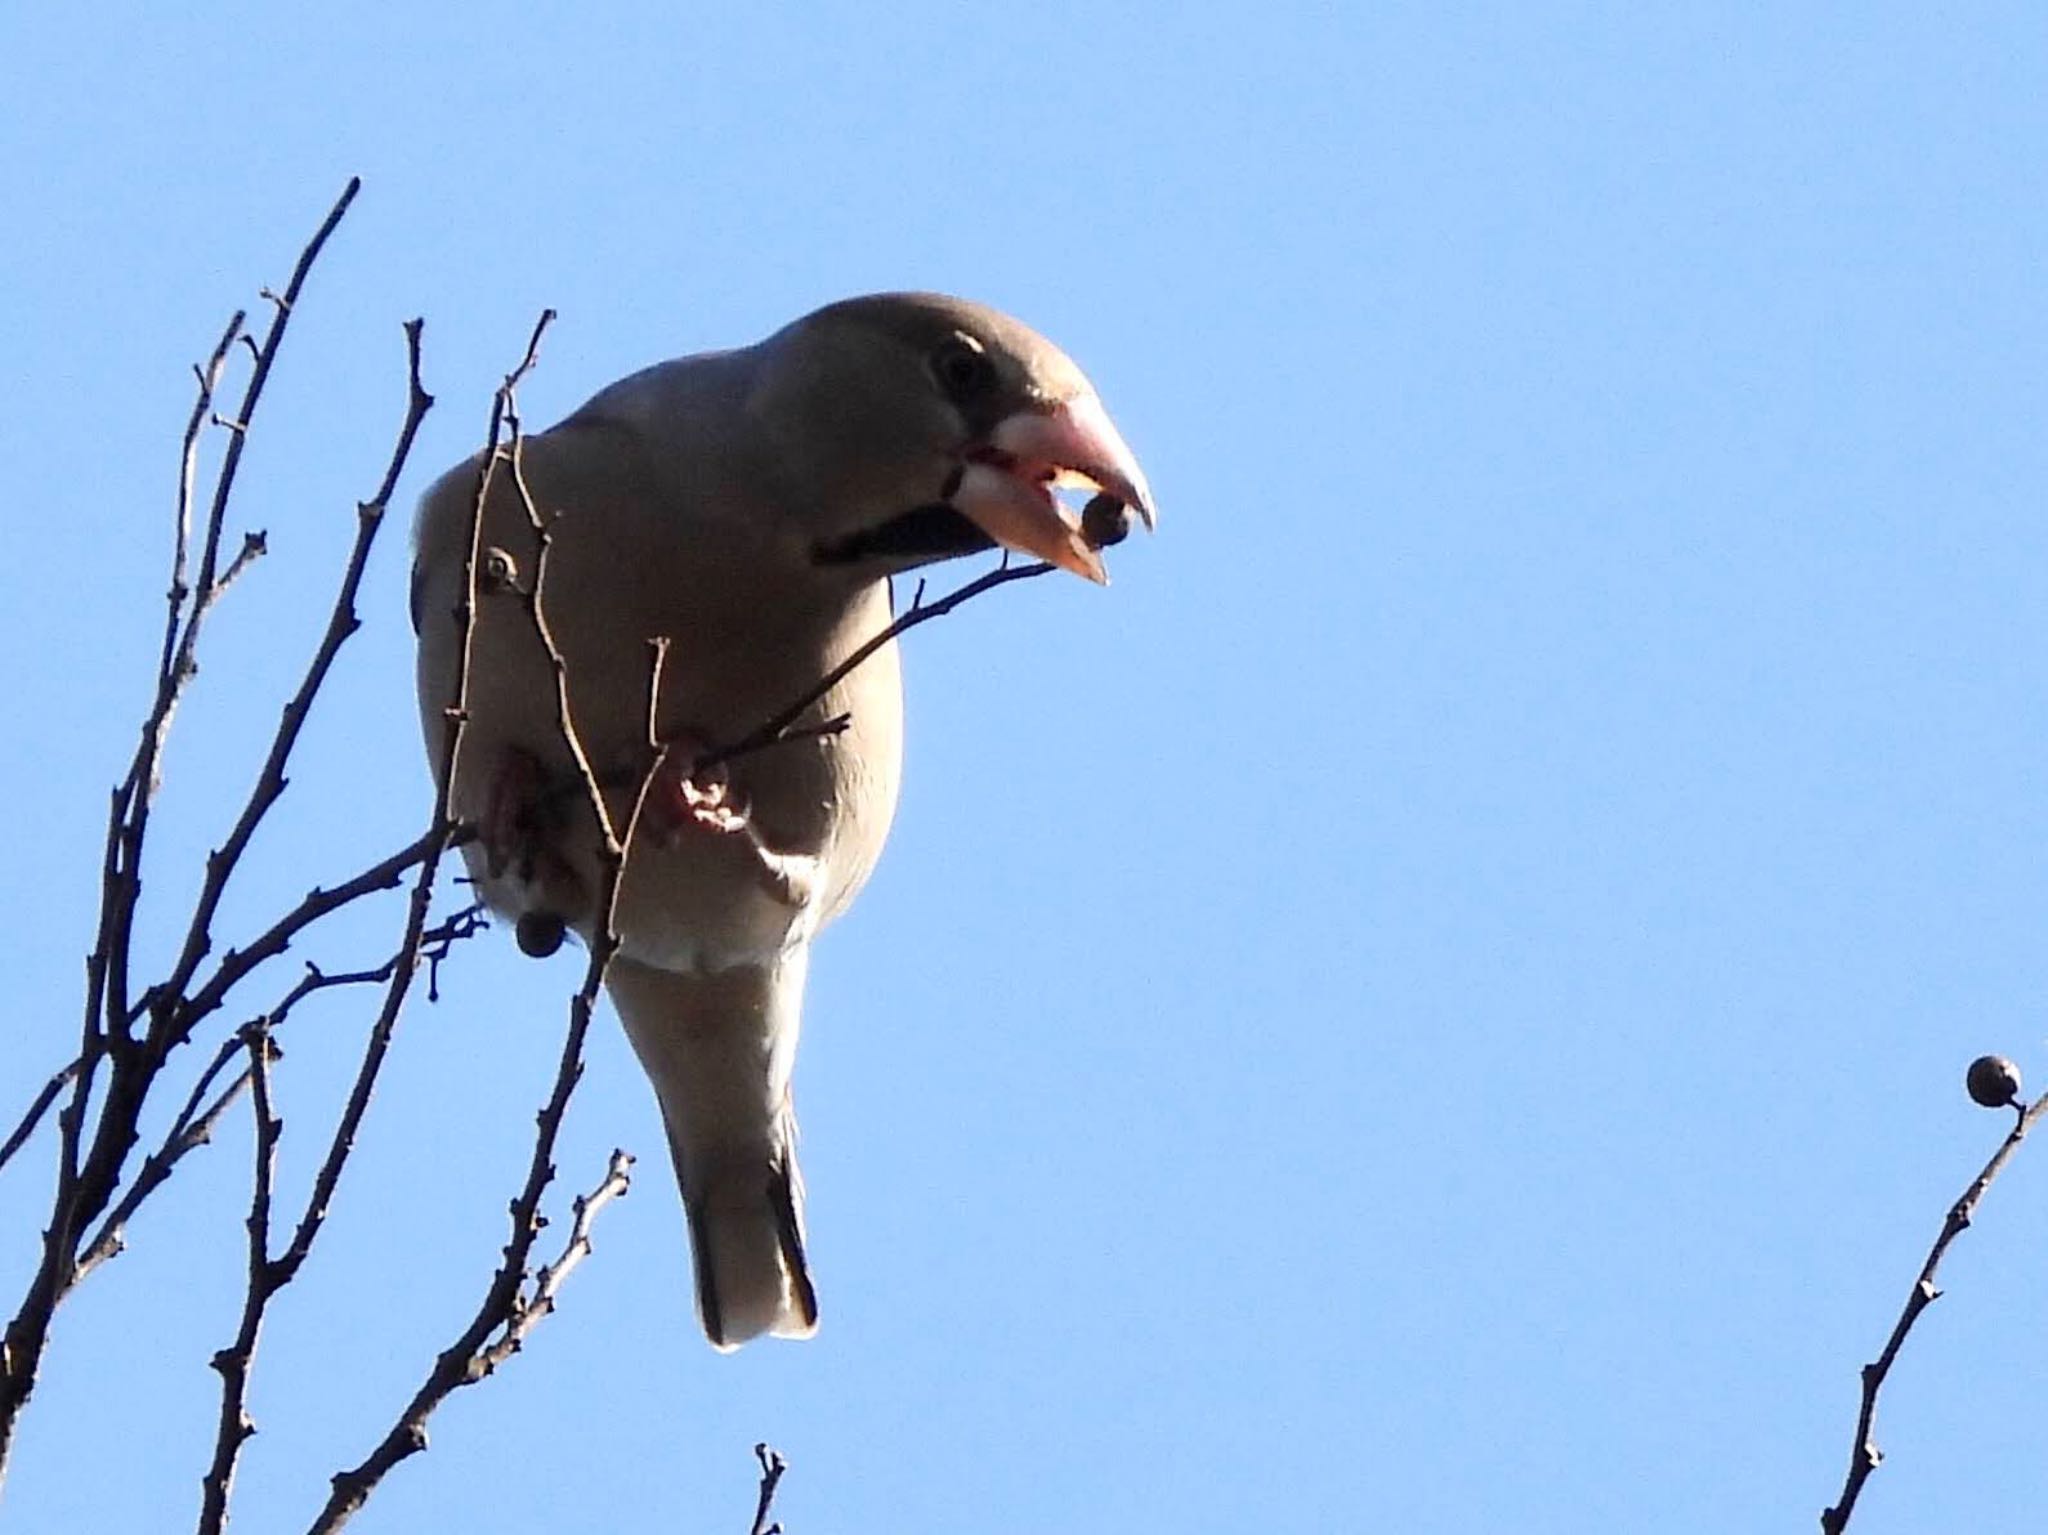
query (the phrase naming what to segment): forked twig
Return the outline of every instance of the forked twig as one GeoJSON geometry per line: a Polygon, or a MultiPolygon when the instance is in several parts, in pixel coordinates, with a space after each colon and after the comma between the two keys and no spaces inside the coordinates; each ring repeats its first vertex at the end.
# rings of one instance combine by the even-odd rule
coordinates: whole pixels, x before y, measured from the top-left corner
{"type": "MultiPolygon", "coordinates": [[[[551,1309],[561,1282],[589,1248],[588,1224],[601,1206],[626,1188],[630,1160],[615,1152],[603,1184],[581,1201],[565,1256],[537,1279],[533,1297],[522,1296],[533,1246],[541,1229],[540,1202],[555,1173],[553,1152],[568,1104],[583,1072],[585,1043],[604,975],[617,948],[616,905],[623,867],[662,754],[651,728],[668,647],[659,641],[652,646],[646,699],[650,756],[623,833],[613,837],[602,795],[564,701],[559,723],[574,760],[582,767],[583,789],[607,834],[600,853],[601,891],[585,976],[569,1007],[569,1022],[552,1089],[537,1117],[537,1131],[523,1186],[510,1204],[511,1235],[474,1315],[456,1339],[437,1356],[424,1381],[371,1454],[355,1467],[335,1474],[327,1501],[309,1529],[312,1535],[331,1535],[359,1511],[392,1468],[426,1448],[428,1419],[454,1391],[487,1378],[551,1309]]],[[[466,630],[473,620],[477,556],[500,425],[510,423],[509,459],[516,467],[521,437],[514,390],[532,363],[550,310],[535,328],[524,363],[508,376],[493,405],[492,432],[475,501],[463,614],[466,630]]],[[[451,742],[440,792],[443,815],[454,778],[459,740],[451,742]]],[[[459,691],[448,712],[455,730],[466,720],[466,696],[459,691]]],[[[554,649],[538,599],[531,608],[543,641],[554,649]]],[[[460,676],[468,674],[470,632],[464,633],[460,676]]]]}
{"type": "Polygon", "coordinates": [[[253,1085],[254,1171],[250,1208],[246,1220],[246,1277],[243,1303],[235,1340],[212,1357],[211,1364],[222,1380],[221,1404],[212,1461],[202,1481],[202,1509],[197,1528],[200,1535],[219,1535],[226,1525],[240,1450],[256,1430],[246,1406],[248,1381],[265,1311],[277,1285],[269,1253],[270,1217],[278,1144],[283,1127],[273,1108],[270,1072],[273,1047],[267,1026],[261,1019],[243,1032],[242,1042],[249,1056],[248,1076],[253,1085]]]}
{"type": "MultiPolygon", "coordinates": [[[[242,333],[242,316],[229,323],[206,366],[198,370],[199,395],[183,447],[165,642],[157,664],[157,681],[128,769],[111,795],[101,862],[101,902],[95,937],[87,962],[87,983],[77,1059],[58,1120],[57,1174],[39,1260],[7,1328],[0,1352],[0,1477],[5,1475],[20,1415],[35,1387],[54,1312],[78,1281],[81,1237],[111,1202],[138,1136],[138,1120],[164,1061],[156,1042],[134,1038],[130,969],[146,837],[167,732],[190,677],[203,622],[220,594],[218,549],[248,427],[286,333],[292,304],[360,186],[352,179],[304,249],[260,348],[219,470],[201,541],[197,575],[188,574],[198,432],[209,418],[228,353],[242,333]]],[[[208,869],[207,886],[225,881],[224,854],[216,854],[208,869]]]]}

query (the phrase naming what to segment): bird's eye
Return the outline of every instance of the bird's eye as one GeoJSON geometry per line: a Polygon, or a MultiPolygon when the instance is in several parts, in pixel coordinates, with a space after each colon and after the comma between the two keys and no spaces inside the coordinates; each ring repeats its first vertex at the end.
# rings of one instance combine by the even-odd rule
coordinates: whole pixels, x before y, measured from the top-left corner
{"type": "Polygon", "coordinates": [[[931,355],[930,366],[933,376],[948,395],[956,401],[967,401],[985,393],[996,381],[995,365],[978,342],[963,334],[955,334],[940,344],[931,355]]]}

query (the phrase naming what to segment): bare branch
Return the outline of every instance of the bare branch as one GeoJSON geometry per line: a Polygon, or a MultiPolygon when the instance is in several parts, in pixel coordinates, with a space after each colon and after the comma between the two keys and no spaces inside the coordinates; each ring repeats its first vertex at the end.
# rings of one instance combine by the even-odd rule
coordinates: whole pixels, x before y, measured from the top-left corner
{"type": "Polygon", "coordinates": [[[202,1483],[202,1509],[197,1528],[200,1535],[219,1535],[225,1527],[240,1450],[256,1429],[246,1407],[247,1387],[266,1305],[278,1284],[268,1257],[271,1202],[282,1122],[274,1113],[269,1076],[273,1049],[266,1024],[261,1019],[242,1032],[250,1063],[246,1073],[253,1085],[254,1167],[250,1208],[247,1218],[247,1275],[243,1305],[234,1342],[214,1355],[210,1364],[221,1377],[221,1401],[213,1458],[202,1483]]]}
{"type": "Polygon", "coordinates": [[[412,890],[405,929],[397,950],[381,969],[386,986],[383,1002],[369,1032],[358,1074],[287,1250],[273,1263],[274,1290],[290,1283],[309,1254],[325,1220],[382,1067],[427,940],[425,920],[431,904],[442,848],[435,848],[423,864],[412,890]]]}
{"type": "MultiPolygon", "coordinates": [[[[1020,566],[1001,565],[928,605],[923,602],[924,584],[921,579],[909,608],[830,671],[803,696],[730,745],[707,752],[697,761],[699,770],[730,761],[792,738],[793,730],[804,714],[882,648],[921,624],[943,616],[973,598],[1007,584],[1044,575],[1056,568],[1048,563],[1036,562],[1020,566]]],[[[847,722],[843,716],[807,730],[804,734],[829,735],[843,731],[847,722]]]]}
{"type": "Polygon", "coordinates": [[[785,1458],[771,1446],[763,1442],[753,1448],[760,1470],[756,1509],[749,1535],[782,1535],[781,1523],[771,1521],[773,1500],[788,1466],[785,1458]]]}
{"type": "Polygon", "coordinates": [[[159,666],[159,695],[172,685],[173,667],[184,604],[191,592],[188,583],[189,542],[197,476],[198,445],[212,414],[212,404],[225,368],[227,356],[237,339],[248,341],[244,328],[246,310],[235,311],[206,364],[193,368],[199,388],[183,439],[176,508],[171,579],[167,594],[168,615],[159,666]]]}
{"type": "Polygon", "coordinates": [[[636,1159],[622,1149],[613,1150],[605,1179],[590,1193],[578,1196],[572,1203],[572,1224],[567,1244],[554,1263],[542,1266],[534,1276],[532,1295],[516,1297],[511,1315],[505,1319],[503,1334],[478,1353],[477,1366],[481,1376],[491,1374],[522,1347],[527,1336],[554,1310],[557,1294],[568,1276],[593,1249],[590,1234],[596,1216],[605,1205],[629,1191],[631,1169],[636,1159]]]}
{"type": "MultiPolygon", "coordinates": [[[[296,693],[286,704],[256,784],[222,847],[208,857],[206,878],[196,901],[183,950],[170,976],[155,991],[157,1015],[149,1031],[153,1048],[159,1056],[180,1027],[176,1009],[168,1001],[182,996],[212,943],[211,923],[229,883],[258,827],[286,788],[285,770],[313,705],[342,646],[361,627],[354,603],[386,509],[385,497],[409,454],[420,424],[433,401],[421,385],[419,374],[421,323],[415,319],[405,325],[408,354],[408,406],[377,497],[358,504],[358,532],[329,613],[328,624],[296,693]]],[[[296,280],[278,309],[277,328],[284,324],[297,290],[296,280]]],[[[212,590],[211,568],[202,565],[201,591],[212,590]]]]}
{"type": "MultiPolygon", "coordinates": [[[[140,887],[140,861],[164,743],[184,689],[196,670],[196,654],[205,618],[228,584],[216,578],[220,542],[247,433],[285,337],[292,306],[329,239],[360,189],[360,178],[351,178],[300,256],[261,347],[251,344],[255,360],[215,483],[204,531],[197,577],[187,581],[194,467],[198,429],[205,420],[220,421],[210,407],[227,351],[242,332],[244,313],[238,311],[200,378],[201,386],[182,454],[170,616],[156,694],[127,777],[115,795],[117,835],[110,835],[107,864],[116,881],[115,901],[104,900],[100,939],[95,951],[111,990],[106,1015],[121,1029],[130,1017],[127,1000],[128,943],[140,887]]],[[[90,1046],[81,1086],[89,1089],[92,1064],[90,1046]]]]}
{"type": "MultiPolygon", "coordinates": [[[[524,476],[523,441],[515,401],[508,383],[508,412],[513,428],[508,454],[512,482],[538,544],[533,582],[527,604],[527,612],[545,651],[555,682],[558,734],[568,747],[602,837],[606,858],[622,857],[622,842],[603,796],[600,782],[573,722],[566,660],[555,638],[547,613],[545,594],[554,543],[551,526],[541,513],[524,476]]],[[[665,646],[654,662],[657,684],[665,646]]]]}
{"type": "Polygon", "coordinates": [[[466,737],[468,688],[472,669],[479,572],[483,569],[482,534],[485,513],[501,457],[501,443],[509,421],[515,438],[518,432],[515,391],[519,382],[537,365],[539,345],[556,312],[549,307],[538,316],[520,363],[504,378],[493,399],[485,446],[482,452],[470,509],[459,601],[454,615],[459,633],[450,697],[444,712],[443,768],[437,794],[435,820],[437,826],[448,818],[451,788],[461,775],[463,749],[466,737]]]}
{"type": "Polygon", "coordinates": [[[28,1140],[59,1093],[72,1080],[79,1070],[79,1062],[74,1060],[52,1076],[44,1085],[0,1150],[0,1169],[4,1167],[28,1140]]]}
{"type": "MultiPolygon", "coordinates": [[[[245,1070],[201,1110],[200,1102],[219,1074],[246,1048],[246,1029],[260,1027],[273,1038],[300,1002],[318,992],[335,988],[388,983],[401,961],[401,952],[374,967],[348,972],[325,972],[309,961],[301,978],[271,1010],[222,1043],[193,1087],[182,1110],[170,1126],[158,1151],[146,1160],[136,1178],[85,1245],[73,1284],[81,1282],[99,1265],[123,1251],[126,1226],[143,1202],[159,1188],[186,1154],[210,1142],[213,1127],[250,1080],[245,1070]]],[[[409,964],[422,957],[437,965],[452,945],[485,926],[478,907],[472,906],[450,916],[423,935],[419,955],[405,961],[409,964]]]]}
{"type": "Polygon", "coordinates": [[[1883,1457],[1874,1440],[1874,1420],[1880,1392],[1892,1366],[1918,1318],[1942,1293],[1935,1285],[1936,1273],[1951,1242],[1971,1225],[1978,1204],[2036,1122],[2048,1111],[2048,1092],[2023,1109],[2015,1104],[2016,1122],[2004,1141],[1949,1211],[1879,1357],[1861,1370],[1861,1400],[1848,1472],[1838,1502],[1821,1513],[1823,1535],[1840,1535],[1847,1527],[1865,1483],[1883,1457]]]}
{"type": "Polygon", "coordinates": [[[216,600],[259,558],[268,552],[266,531],[254,530],[244,534],[242,548],[216,582],[210,593],[210,600],[216,600]]]}
{"type": "Polygon", "coordinates": [[[166,1053],[189,1037],[195,1027],[224,1003],[230,991],[261,964],[287,951],[292,941],[320,918],[371,893],[396,887],[403,875],[439,849],[459,846],[466,838],[458,832],[444,832],[437,825],[414,841],[335,887],[315,887],[296,906],[245,947],[228,949],[214,974],[190,994],[178,1009],[177,1022],[162,1046],[166,1053]]]}
{"type": "Polygon", "coordinates": [[[475,1314],[454,1342],[437,1357],[426,1378],[382,1440],[360,1465],[334,1475],[329,1498],[309,1529],[309,1535],[332,1535],[359,1511],[391,1469],[427,1447],[427,1421],[452,1392],[487,1378],[552,1308],[559,1285],[588,1247],[587,1223],[610,1198],[624,1192],[630,1160],[615,1152],[605,1181],[579,1205],[577,1225],[584,1238],[579,1251],[576,1229],[556,1272],[539,1275],[531,1302],[520,1296],[531,1251],[543,1223],[538,1213],[541,1197],[554,1176],[553,1149],[569,1099],[582,1075],[584,1045],[601,979],[616,944],[594,944],[584,982],[570,1005],[570,1021],[551,1094],[537,1117],[538,1129],[524,1184],[510,1206],[512,1234],[475,1314]],[[507,1333],[497,1346],[486,1346],[500,1327],[507,1333]]]}
{"type": "MultiPolygon", "coordinates": [[[[251,1080],[246,1070],[234,1078],[201,1110],[198,1100],[217,1072],[210,1065],[157,1151],[149,1156],[121,1199],[115,1203],[93,1235],[85,1242],[71,1281],[74,1288],[102,1264],[125,1250],[127,1225],[143,1202],[167,1181],[177,1164],[190,1152],[210,1142],[215,1126],[251,1080]]],[[[229,1040],[222,1046],[229,1060],[240,1050],[239,1041],[229,1040]]]]}
{"type": "MultiPolygon", "coordinates": [[[[475,1313],[457,1338],[437,1356],[426,1378],[380,1442],[359,1465],[334,1475],[328,1500],[310,1528],[310,1535],[332,1535],[361,1509],[390,1470],[426,1448],[428,1419],[454,1391],[487,1378],[552,1308],[559,1284],[587,1248],[587,1229],[580,1249],[574,1230],[563,1260],[536,1278],[532,1298],[522,1295],[532,1249],[543,1223],[539,1203],[556,1173],[552,1157],[567,1107],[583,1072],[585,1042],[605,975],[618,948],[616,909],[622,873],[653,783],[665,757],[654,730],[668,641],[652,640],[644,713],[649,755],[622,835],[611,837],[601,791],[564,699],[558,720],[573,760],[579,764],[584,790],[607,830],[599,855],[601,886],[584,979],[570,1003],[568,1026],[552,1089],[537,1117],[537,1130],[523,1186],[510,1204],[511,1235],[475,1313]]],[[[510,460],[517,466],[520,438],[514,392],[520,373],[513,374],[500,391],[492,423],[511,422],[510,460]]],[[[583,1227],[603,1201],[593,1194],[577,1213],[583,1227]]],[[[601,1193],[627,1172],[616,1153],[601,1193]]],[[[529,609],[545,638],[544,613],[538,599],[529,609]]],[[[488,480],[479,490],[475,514],[480,524],[488,480]]],[[[467,714],[459,702],[449,715],[458,722],[467,714]]],[[[453,778],[452,766],[440,790],[444,801],[453,778]]],[[[472,529],[471,550],[475,553],[479,532],[472,529]]],[[[535,590],[544,585],[537,567],[535,590]]],[[[548,545],[542,528],[542,560],[548,545]]]]}
{"type": "MultiPolygon", "coordinates": [[[[138,1136],[138,1122],[164,1057],[131,1035],[129,970],[146,835],[164,742],[179,699],[193,669],[204,617],[219,594],[219,544],[246,435],[232,435],[215,481],[196,574],[188,574],[198,424],[212,417],[212,400],[230,349],[242,328],[238,316],[198,376],[200,397],[180,457],[180,493],[165,648],[157,662],[157,683],[127,773],[111,796],[102,860],[102,895],[94,943],[88,958],[86,998],[77,1064],[60,1117],[57,1175],[40,1260],[8,1325],[0,1352],[0,1477],[4,1477],[21,1412],[34,1389],[55,1310],[77,1281],[80,1235],[108,1208],[138,1136]]],[[[235,420],[247,428],[284,338],[290,307],[360,186],[351,180],[302,252],[255,363],[235,420]]],[[[182,992],[197,961],[179,967],[176,988],[159,988],[160,1000],[182,992]]]]}

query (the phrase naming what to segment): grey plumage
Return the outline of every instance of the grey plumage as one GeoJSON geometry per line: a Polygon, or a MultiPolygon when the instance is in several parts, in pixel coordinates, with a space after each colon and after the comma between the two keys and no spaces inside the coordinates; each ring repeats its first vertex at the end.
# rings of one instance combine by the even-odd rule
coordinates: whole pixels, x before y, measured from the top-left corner
{"type": "MultiPolygon", "coordinates": [[[[670,637],[656,726],[684,774],[693,750],[734,741],[801,695],[890,620],[890,574],[999,542],[1100,581],[1100,561],[1050,495],[1051,483],[1091,483],[1152,520],[1145,482],[1078,368],[1042,337],[994,310],[934,295],[874,295],[817,311],[752,347],[659,364],[607,387],[557,427],[524,440],[523,477],[551,537],[541,606],[567,667],[574,726],[621,825],[646,760],[647,638],[670,637]]],[[[609,992],[659,1099],[688,1216],[704,1330],[723,1349],[763,1332],[806,1336],[818,1319],[804,1243],[790,1088],[810,939],[851,901],[874,867],[894,813],[901,762],[901,675],[889,645],[811,707],[803,723],[851,717],[837,739],[794,739],[732,763],[723,805],[691,807],[676,781],[658,785],[621,882],[609,992]]],[[[528,605],[540,544],[508,475],[499,474],[484,513],[467,727],[450,797],[452,813],[484,830],[465,852],[482,896],[503,914],[553,913],[588,938],[599,880],[595,829],[557,723],[554,677],[528,605]]],[[[422,718],[433,768],[440,776],[478,462],[443,475],[422,500],[413,592],[422,718]]]]}

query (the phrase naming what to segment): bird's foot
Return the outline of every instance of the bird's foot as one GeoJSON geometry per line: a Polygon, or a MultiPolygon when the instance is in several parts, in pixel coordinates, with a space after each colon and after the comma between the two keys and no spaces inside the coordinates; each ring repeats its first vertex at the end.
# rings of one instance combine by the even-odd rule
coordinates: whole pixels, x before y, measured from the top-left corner
{"type": "Polygon", "coordinates": [[[721,834],[737,834],[748,828],[749,801],[721,763],[702,764],[712,747],[708,739],[697,732],[685,730],[676,732],[664,745],[662,758],[647,786],[646,809],[654,815],[656,826],[671,845],[692,827],[721,834]]]}
{"type": "Polygon", "coordinates": [[[538,759],[519,748],[505,748],[494,767],[476,834],[484,852],[487,877],[494,882],[509,880],[524,888],[523,902],[529,915],[539,916],[559,927],[580,920],[588,901],[582,882],[555,846],[564,825],[558,786],[551,783],[538,759]]]}
{"type": "Polygon", "coordinates": [[[721,763],[701,764],[712,748],[706,737],[688,730],[676,732],[665,745],[663,760],[648,784],[646,806],[666,846],[675,847],[696,829],[741,842],[751,849],[762,886],[781,903],[799,909],[810,904],[818,891],[820,861],[815,855],[780,851],[768,845],[752,818],[749,798],[721,763]]]}
{"type": "Polygon", "coordinates": [[[536,758],[517,748],[507,748],[501,753],[490,778],[484,811],[477,825],[478,838],[484,850],[488,872],[493,879],[504,877],[507,870],[529,862],[536,839],[536,810],[545,796],[545,777],[536,758]]]}

